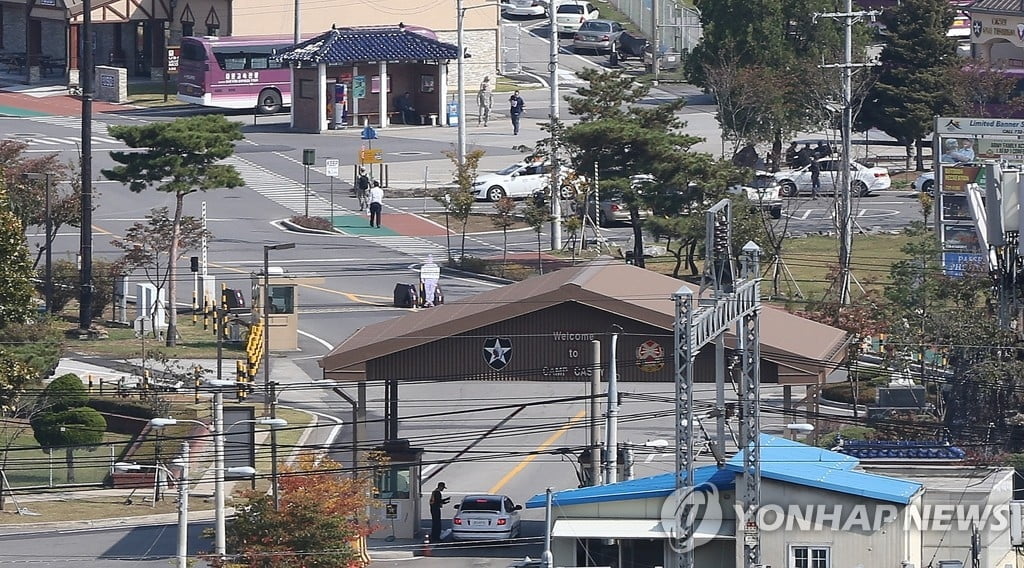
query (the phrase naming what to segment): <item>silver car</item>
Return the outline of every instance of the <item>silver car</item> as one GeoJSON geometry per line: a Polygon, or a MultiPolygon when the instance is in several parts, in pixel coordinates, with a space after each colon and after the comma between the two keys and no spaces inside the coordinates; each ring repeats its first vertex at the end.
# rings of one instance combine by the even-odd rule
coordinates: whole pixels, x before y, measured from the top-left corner
{"type": "Polygon", "coordinates": [[[574,51],[592,50],[596,52],[610,51],[625,30],[620,23],[611,20],[599,19],[585,21],[574,35],[573,42],[574,51]]]}

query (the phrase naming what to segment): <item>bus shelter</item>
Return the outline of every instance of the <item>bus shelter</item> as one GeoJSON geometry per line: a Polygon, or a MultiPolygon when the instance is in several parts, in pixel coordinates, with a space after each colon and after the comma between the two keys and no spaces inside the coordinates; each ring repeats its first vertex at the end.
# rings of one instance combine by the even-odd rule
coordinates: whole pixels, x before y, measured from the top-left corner
{"type": "Polygon", "coordinates": [[[335,28],[280,52],[276,58],[292,68],[292,90],[291,125],[294,130],[306,132],[324,132],[332,128],[371,124],[383,129],[393,124],[425,125],[443,123],[445,103],[448,97],[447,80],[447,62],[457,58],[457,46],[438,41],[429,30],[401,25],[391,27],[335,28]]]}

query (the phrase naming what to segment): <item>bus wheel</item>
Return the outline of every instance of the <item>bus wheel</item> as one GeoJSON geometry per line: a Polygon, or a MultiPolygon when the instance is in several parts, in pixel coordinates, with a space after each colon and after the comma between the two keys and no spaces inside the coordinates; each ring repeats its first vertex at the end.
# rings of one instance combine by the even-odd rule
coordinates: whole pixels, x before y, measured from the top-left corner
{"type": "Polygon", "coordinates": [[[282,101],[280,93],[272,89],[264,89],[259,95],[257,109],[263,114],[274,114],[280,111],[282,106],[282,101]]]}

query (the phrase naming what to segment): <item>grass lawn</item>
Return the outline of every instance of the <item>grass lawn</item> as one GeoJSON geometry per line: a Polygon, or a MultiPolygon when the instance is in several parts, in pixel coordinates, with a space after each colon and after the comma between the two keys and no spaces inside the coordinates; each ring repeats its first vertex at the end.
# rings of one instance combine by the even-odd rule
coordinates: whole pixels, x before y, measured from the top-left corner
{"type": "MultiPolygon", "coordinates": [[[[38,487],[57,486],[67,483],[66,455],[64,450],[55,450],[51,456],[38,446],[33,436],[31,428],[7,422],[4,428],[0,428],[0,440],[7,441],[13,437],[4,469],[8,481],[12,487],[38,487]]],[[[123,452],[131,441],[131,436],[107,432],[101,445],[94,448],[81,448],[73,451],[75,484],[98,484],[102,482],[109,471],[110,466],[123,452]]]]}
{"type": "MultiPolygon", "coordinates": [[[[777,267],[780,273],[778,294],[774,293],[772,282],[775,264],[762,265],[763,274],[762,293],[779,301],[800,301],[797,292],[797,287],[805,300],[820,300],[829,287],[828,277],[831,269],[838,264],[837,238],[826,236],[809,236],[801,238],[790,238],[785,243],[781,263],[777,267]]],[[[880,290],[889,282],[889,271],[892,264],[903,257],[900,248],[910,241],[905,235],[864,235],[856,234],[853,240],[851,268],[855,280],[851,287],[854,298],[861,294],[860,286],[867,290],[880,290]]],[[[654,259],[646,259],[646,268],[670,275],[675,261],[670,255],[654,259]]],[[[688,278],[684,265],[680,276],[688,278]]],[[[697,268],[702,269],[704,261],[700,260],[697,268]]]]}
{"type": "MultiPolygon", "coordinates": [[[[179,338],[175,347],[167,347],[165,340],[154,337],[151,333],[144,337],[137,337],[133,329],[117,327],[106,328],[110,338],[103,340],[78,342],[69,344],[69,349],[79,354],[101,356],[116,359],[140,358],[144,352],[158,351],[171,359],[215,359],[217,354],[216,338],[212,321],[208,321],[208,327],[204,331],[202,316],[194,326],[190,315],[180,315],[178,326],[179,338]]],[[[234,342],[224,341],[222,347],[224,358],[237,358],[244,353],[245,342],[234,342]]],[[[75,327],[77,323],[68,322],[68,329],[75,327]]]]}
{"type": "Polygon", "coordinates": [[[128,87],[128,99],[131,104],[148,107],[171,106],[181,105],[182,103],[177,100],[177,83],[172,79],[167,82],[165,91],[165,86],[163,80],[142,82],[129,82],[128,87]]]}

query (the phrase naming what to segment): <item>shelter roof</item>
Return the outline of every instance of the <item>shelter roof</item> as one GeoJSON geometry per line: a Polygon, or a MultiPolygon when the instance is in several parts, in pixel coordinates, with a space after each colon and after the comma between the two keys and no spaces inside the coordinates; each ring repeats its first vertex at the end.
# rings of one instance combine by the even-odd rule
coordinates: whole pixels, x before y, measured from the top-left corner
{"type": "Polygon", "coordinates": [[[973,11],[979,11],[1001,13],[1017,13],[1024,10],[1024,2],[1021,0],[978,0],[970,4],[968,10],[973,11]]]}
{"type": "MultiPolygon", "coordinates": [[[[585,265],[563,269],[491,290],[470,297],[367,326],[358,330],[331,350],[319,363],[326,373],[346,373],[360,369],[368,361],[447,337],[539,311],[561,303],[574,302],[663,329],[670,334],[674,327],[675,305],[670,296],[682,287],[689,288],[696,298],[698,287],[668,276],[619,262],[598,259],[585,265]]],[[[794,374],[816,374],[819,370],[832,368],[843,359],[848,338],[845,331],[795,315],[775,307],[762,306],[760,319],[760,345],[762,357],[777,363],[781,369],[788,366],[794,374]]],[[[729,333],[726,338],[727,345],[735,345],[735,337],[729,333]]]]}
{"type": "MultiPolygon", "coordinates": [[[[921,483],[854,470],[860,463],[856,458],[771,435],[761,434],[760,461],[762,478],[833,492],[864,497],[880,501],[907,504],[922,488],[921,483]]],[[[553,504],[561,506],[666,497],[675,490],[675,473],[668,473],[607,485],[560,491],[553,494],[553,504]]],[[[723,469],[716,466],[704,466],[694,470],[694,482],[696,487],[709,483],[719,490],[734,488],[735,477],[743,472],[743,451],[728,460],[723,469]]],[[[546,494],[538,494],[528,500],[526,508],[545,507],[546,494]]]]}
{"type": "Polygon", "coordinates": [[[400,25],[387,27],[334,28],[315,37],[283,50],[278,54],[277,59],[286,62],[338,65],[370,61],[387,61],[392,62],[432,60],[449,60],[458,58],[457,46],[439,41],[420,29],[400,25]]]}

